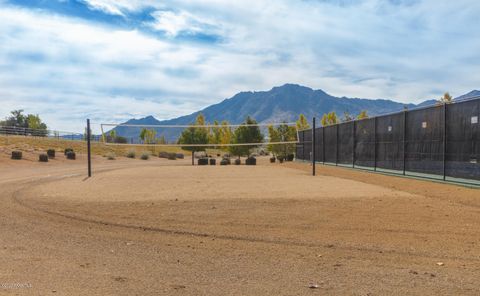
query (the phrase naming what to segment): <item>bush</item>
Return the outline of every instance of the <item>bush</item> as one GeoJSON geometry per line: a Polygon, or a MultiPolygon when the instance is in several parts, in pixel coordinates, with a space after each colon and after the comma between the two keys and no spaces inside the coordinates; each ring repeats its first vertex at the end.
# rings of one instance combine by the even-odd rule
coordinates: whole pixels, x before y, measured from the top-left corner
{"type": "Polygon", "coordinates": [[[66,148],[64,151],[64,155],[67,155],[68,152],[73,152],[75,151],[71,148],[66,148]]]}
{"type": "Polygon", "coordinates": [[[275,157],[271,157],[270,160],[271,163],[275,163],[276,162],[276,158],[275,157]]]}
{"type": "Polygon", "coordinates": [[[150,153],[148,152],[144,152],[142,153],[140,158],[143,160],[148,160],[150,157],[150,153]]]}
{"type": "Polygon", "coordinates": [[[198,160],[198,165],[208,165],[208,158],[201,158],[199,159],[198,160]]]}
{"type": "Polygon", "coordinates": [[[230,165],[230,160],[229,159],[225,159],[225,158],[221,160],[220,165],[230,165]]]}
{"type": "Polygon", "coordinates": [[[168,159],[169,157],[169,153],[167,152],[159,152],[159,158],[164,158],[168,159]]]}
{"type": "Polygon", "coordinates": [[[287,161],[293,161],[294,159],[294,154],[288,154],[286,158],[287,161]]]}
{"type": "Polygon", "coordinates": [[[169,153],[168,155],[168,159],[171,160],[176,160],[177,156],[176,157],[176,153],[169,153]]]}
{"type": "Polygon", "coordinates": [[[22,159],[22,152],[20,151],[12,151],[11,155],[11,159],[20,160],[22,159]]]}
{"type": "Polygon", "coordinates": [[[177,153],[176,156],[176,158],[180,159],[184,159],[184,154],[180,153],[177,153]]]}
{"type": "Polygon", "coordinates": [[[55,158],[55,150],[53,149],[48,149],[47,152],[47,156],[50,158],[55,158]]]}
{"type": "Polygon", "coordinates": [[[209,160],[210,165],[216,165],[216,159],[212,158],[209,160]]]}
{"type": "Polygon", "coordinates": [[[39,162],[48,162],[49,158],[50,157],[46,154],[40,154],[39,157],[39,162]]]}
{"type": "Polygon", "coordinates": [[[116,156],[114,152],[110,152],[106,154],[106,158],[109,160],[115,160],[115,158],[116,156]]]}
{"type": "Polygon", "coordinates": [[[74,160],[76,159],[76,155],[75,152],[71,151],[68,151],[66,154],[67,159],[74,160]]]}
{"type": "Polygon", "coordinates": [[[246,165],[256,165],[256,158],[252,156],[248,158],[247,158],[245,162],[246,165]]]}
{"type": "Polygon", "coordinates": [[[136,157],[136,153],[135,150],[129,150],[128,152],[127,150],[126,157],[129,158],[134,158],[136,157]]]}
{"type": "Polygon", "coordinates": [[[241,164],[241,160],[237,158],[237,160],[236,158],[234,163],[236,164],[234,165],[240,165],[241,164]]]}

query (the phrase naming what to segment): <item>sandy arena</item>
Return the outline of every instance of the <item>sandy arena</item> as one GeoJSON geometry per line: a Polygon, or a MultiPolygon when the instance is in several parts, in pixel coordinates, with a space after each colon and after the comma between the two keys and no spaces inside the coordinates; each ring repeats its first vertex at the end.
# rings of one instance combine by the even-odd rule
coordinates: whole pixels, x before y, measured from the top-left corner
{"type": "Polygon", "coordinates": [[[257,167],[238,166],[188,167],[189,160],[177,161],[154,159],[147,161],[124,159],[108,161],[100,157],[94,159],[94,176],[87,180],[84,157],[75,162],[23,163],[6,160],[0,161],[0,266],[0,295],[480,295],[480,190],[458,186],[370,173],[343,168],[317,166],[317,177],[310,176],[310,166],[304,163],[270,164],[263,158],[257,167]]]}

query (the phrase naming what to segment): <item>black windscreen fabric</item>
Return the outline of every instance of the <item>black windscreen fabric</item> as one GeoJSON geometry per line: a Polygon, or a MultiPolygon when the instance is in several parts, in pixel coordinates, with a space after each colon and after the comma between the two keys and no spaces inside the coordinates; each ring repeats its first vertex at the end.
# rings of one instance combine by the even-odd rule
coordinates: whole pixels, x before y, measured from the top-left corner
{"type": "Polygon", "coordinates": [[[447,120],[446,153],[446,175],[452,177],[473,179],[480,180],[480,100],[470,101],[446,105],[447,109],[446,116],[447,120]]]}
{"type": "Polygon", "coordinates": [[[304,131],[304,141],[305,145],[304,146],[304,160],[311,160],[312,144],[312,130],[310,129],[304,131]]]}
{"type": "Polygon", "coordinates": [[[407,113],[406,154],[406,171],[432,174],[443,175],[443,137],[444,131],[443,106],[437,106],[431,108],[411,111],[407,113]]]}
{"type": "Polygon", "coordinates": [[[323,150],[323,128],[316,128],[315,131],[315,161],[319,162],[323,162],[324,161],[323,150]]]}
{"type": "Polygon", "coordinates": [[[375,119],[367,119],[356,121],[355,134],[355,165],[369,167],[374,167],[375,161],[375,119]]]}
{"type": "Polygon", "coordinates": [[[343,164],[353,164],[353,147],[354,129],[353,131],[354,125],[354,121],[350,121],[338,125],[338,163],[343,164]]]}
{"type": "Polygon", "coordinates": [[[325,135],[324,141],[325,145],[324,149],[325,153],[325,162],[334,163],[338,162],[337,161],[337,125],[333,126],[328,126],[324,127],[324,137],[325,135]]]}
{"type": "Polygon", "coordinates": [[[374,121],[376,133],[376,148],[374,152],[376,155],[376,164],[378,168],[381,168],[395,170],[403,170],[403,145],[404,137],[403,139],[404,127],[404,113],[399,113],[390,115],[378,117],[374,121]]]}

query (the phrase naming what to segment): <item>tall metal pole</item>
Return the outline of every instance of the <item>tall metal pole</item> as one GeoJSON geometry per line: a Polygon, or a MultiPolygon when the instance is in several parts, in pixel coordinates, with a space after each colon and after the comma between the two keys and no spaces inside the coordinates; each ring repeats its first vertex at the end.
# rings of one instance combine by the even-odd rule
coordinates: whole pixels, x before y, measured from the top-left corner
{"type": "Polygon", "coordinates": [[[443,113],[444,117],[443,119],[444,121],[443,130],[444,128],[443,139],[443,179],[445,182],[446,178],[446,164],[447,140],[447,105],[448,104],[444,103],[443,113]]]}
{"type": "Polygon", "coordinates": [[[335,165],[338,166],[338,157],[339,145],[338,138],[339,134],[338,129],[339,125],[337,122],[336,127],[336,154],[335,165]]]}
{"type": "Polygon", "coordinates": [[[403,130],[403,175],[406,175],[406,152],[407,142],[406,138],[407,128],[407,111],[405,110],[403,116],[404,129],[403,130]]]}
{"type": "Polygon", "coordinates": [[[356,122],[354,119],[353,123],[352,134],[353,132],[352,138],[353,136],[352,159],[352,167],[355,168],[356,152],[355,150],[356,146],[356,122]]]}
{"type": "Polygon", "coordinates": [[[374,171],[378,170],[377,169],[377,117],[374,117],[374,171]]]}
{"type": "Polygon", "coordinates": [[[312,124],[312,176],[315,176],[316,172],[316,166],[315,168],[316,162],[316,150],[315,152],[316,140],[315,135],[316,121],[315,117],[313,117],[312,124]]]}
{"type": "Polygon", "coordinates": [[[90,119],[87,119],[87,145],[88,163],[88,177],[91,177],[92,173],[91,172],[91,134],[90,123],[90,119]]]}

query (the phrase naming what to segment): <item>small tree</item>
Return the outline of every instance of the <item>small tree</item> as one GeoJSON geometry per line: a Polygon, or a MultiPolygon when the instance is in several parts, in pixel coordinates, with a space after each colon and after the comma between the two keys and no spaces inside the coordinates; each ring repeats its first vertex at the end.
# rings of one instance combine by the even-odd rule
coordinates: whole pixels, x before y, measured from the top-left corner
{"type": "Polygon", "coordinates": [[[322,126],[327,126],[337,124],[338,122],[337,116],[335,112],[333,111],[323,115],[321,120],[322,126]]]}
{"type": "MultiPolygon", "coordinates": [[[[275,128],[273,126],[269,126],[268,129],[269,134],[270,142],[288,142],[296,140],[296,131],[295,127],[288,125],[284,123],[275,128]]],[[[277,144],[273,145],[268,145],[267,148],[275,157],[280,156],[286,159],[289,154],[293,154],[295,150],[295,144],[277,144]]]]}
{"type": "Polygon", "coordinates": [[[366,110],[362,110],[358,116],[357,115],[357,119],[364,119],[369,118],[369,117],[366,110]]]}
{"type": "MultiPolygon", "coordinates": [[[[232,143],[234,144],[261,143],[263,140],[263,136],[258,126],[248,126],[257,124],[257,122],[249,116],[248,116],[243,124],[235,130],[232,143]]],[[[244,145],[240,146],[230,146],[229,148],[230,153],[239,157],[244,156],[250,156],[251,149],[257,147],[257,145],[244,145]]]]}
{"type": "Polygon", "coordinates": [[[299,117],[299,118],[296,122],[297,130],[305,130],[310,128],[310,126],[307,119],[306,118],[304,114],[300,114],[299,117]]]}
{"type": "MultiPolygon", "coordinates": [[[[207,127],[201,127],[205,125],[205,120],[203,115],[199,114],[196,119],[195,123],[194,123],[183,131],[178,140],[178,144],[190,145],[203,144],[208,144],[209,140],[209,135],[207,127]]],[[[205,147],[199,147],[184,146],[182,149],[193,152],[198,151],[205,151],[205,147]]]]}
{"type": "Polygon", "coordinates": [[[437,103],[439,105],[447,104],[451,104],[453,102],[453,98],[452,97],[449,93],[450,92],[446,92],[440,99],[437,103]]]}
{"type": "Polygon", "coordinates": [[[113,129],[112,129],[109,134],[111,142],[116,143],[117,134],[115,130],[113,129]]]}

